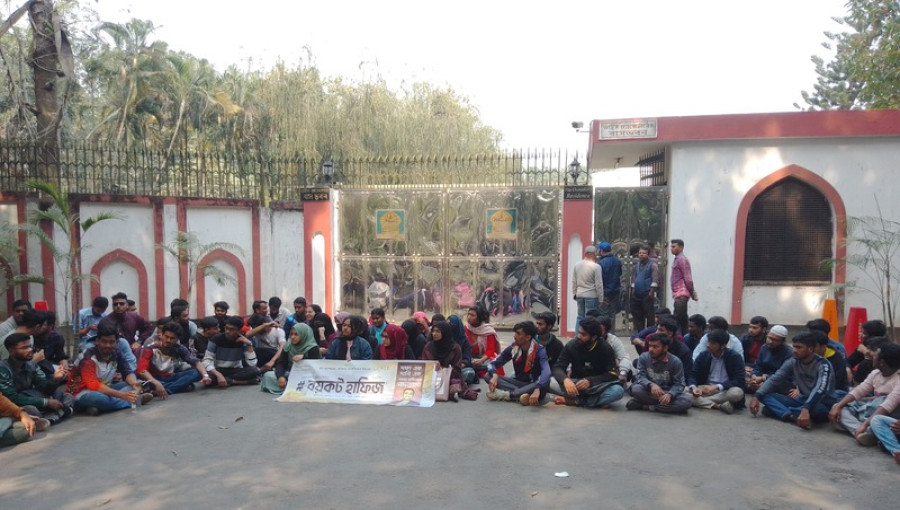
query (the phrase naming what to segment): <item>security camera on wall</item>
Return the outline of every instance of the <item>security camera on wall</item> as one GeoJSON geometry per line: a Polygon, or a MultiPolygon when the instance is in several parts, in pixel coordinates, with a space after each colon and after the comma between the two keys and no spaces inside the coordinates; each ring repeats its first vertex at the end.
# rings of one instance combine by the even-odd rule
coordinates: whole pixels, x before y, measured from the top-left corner
{"type": "Polygon", "coordinates": [[[577,121],[572,121],[571,124],[572,128],[576,129],[580,129],[583,128],[583,122],[577,121]]]}

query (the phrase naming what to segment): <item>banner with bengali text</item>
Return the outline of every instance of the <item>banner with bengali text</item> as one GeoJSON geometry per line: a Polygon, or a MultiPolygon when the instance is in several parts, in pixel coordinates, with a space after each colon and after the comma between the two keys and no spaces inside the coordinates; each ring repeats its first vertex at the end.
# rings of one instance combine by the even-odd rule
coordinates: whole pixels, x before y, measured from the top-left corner
{"type": "Polygon", "coordinates": [[[292,367],[284,393],[277,400],[281,402],[305,402],[328,403],[365,404],[418,407],[430,407],[435,403],[434,386],[437,363],[433,361],[401,360],[356,360],[352,361],[332,360],[303,360],[292,367]]]}

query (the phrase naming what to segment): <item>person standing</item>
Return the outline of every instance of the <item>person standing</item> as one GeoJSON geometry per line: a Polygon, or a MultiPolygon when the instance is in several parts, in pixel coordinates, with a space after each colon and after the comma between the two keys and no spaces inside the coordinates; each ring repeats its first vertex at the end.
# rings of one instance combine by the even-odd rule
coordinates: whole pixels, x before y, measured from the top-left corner
{"type": "Polygon", "coordinates": [[[638,332],[652,325],[654,318],[654,303],[658,286],[658,267],[655,261],[650,258],[651,246],[644,245],[638,249],[638,261],[634,268],[632,287],[632,295],[630,303],[634,331],[638,332]]]}
{"type": "Polygon", "coordinates": [[[572,279],[573,297],[577,304],[577,317],[574,331],[577,331],[581,322],[589,311],[598,309],[600,300],[604,294],[604,289],[602,269],[596,261],[597,250],[595,246],[590,245],[585,248],[583,259],[574,265],[572,279]]]}
{"type": "Polygon", "coordinates": [[[601,242],[598,247],[600,257],[598,263],[601,267],[603,279],[603,296],[599,306],[600,318],[609,318],[614,325],[614,315],[619,312],[620,306],[622,263],[612,252],[611,244],[607,242],[601,242]]]}
{"type": "Polygon", "coordinates": [[[690,263],[687,257],[683,254],[684,242],[682,239],[672,239],[670,242],[670,251],[674,257],[670,281],[674,304],[673,310],[675,319],[679,326],[679,330],[682,335],[686,334],[687,330],[688,316],[688,300],[691,299],[697,301],[698,297],[694,285],[690,263]]]}

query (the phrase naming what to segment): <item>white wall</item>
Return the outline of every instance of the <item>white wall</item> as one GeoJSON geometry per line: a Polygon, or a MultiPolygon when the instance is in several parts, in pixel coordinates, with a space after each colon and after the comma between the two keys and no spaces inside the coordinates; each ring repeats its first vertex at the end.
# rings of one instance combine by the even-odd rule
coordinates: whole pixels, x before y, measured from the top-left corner
{"type": "MultiPolygon", "coordinates": [[[[734,236],[738,208],[746,192],[764,177],[788,165],[795,164],[823,177],[839,192],[849,217],[876,214],[875,196],[880,203],[885,217],[900,221],[900,205],[896,204],[897,179],[900,174],[900,138],[843,138],[822,140],[790,139],[757,141],[752,140],[674,143],[671,149],[670,173],[669,238],[679,237],[685,239],[685,252],[691,263],[701,301],[691,303],[690,313],[730,316],[735,242],[734,236]]],[[[776,287],[745,288],[742,311],[743,320],[758,314],[768,317],[770,323],[803,324],[810,318],[821,314],[820,304],[826,293],[824,288],[776,287]]],[[[862,306],[869,308],[869,318],[878,318],[880,307],[870,296],[858,291],[847,291],[845,307],[862,306]]],[[[847,282],[857,279],[859,275],[848,267],[847,282]]]]}
{"type": "Polygon", "coordinates": [[[274,295],[280,297],[288,310],[293,310],[293,301],[296,297],[304,296],[305,284],[303,266],[303,242],[304,238],[303,221],[303,213],[300,211],[284,210],[271,211],[271,231],[270,235],[272,240],[268,259],[264,254],[262,259],[272,262],[263,266],[264,275],[268,264],[269,278],[263,280],[263,292],[268,296],[274,295]],[[269,286],[267,291],[267,282],[269,286]]]}
{"type": "MultiPolygon", "coordinates": [[[[178,228],[178,205],[166,202],[161,208],[161,217],[157,219],[151,203],[81,202],[79,213],[83,219],[102,213],[113,213],[117,219],[103,221],[94,225],[82,238],[82,271],[87,274],[100,258],[118,249],[128,251],[142,262],[147,273],[148,303],[140,303],[138,272],[124,261],[114,261],[100,270],[100,293],[107,296],[122,291],[138,302],[139,312],[152,320],[168,313],[168,303],[180,294],[179,264],[171,255],[163,253],[163,274],[156,274],[156,248],[154,242],[154,223],[159,220],[162,224],[163,244],[173,241],[178,228]],[[164,306],[162,310],[156,310],[157,290],[161,283],[164,306]]],[[[196,233],[201,243],[231,243],[241,247],[243,254],[236,250],[228,249],[242,261],[246,276],[247,308],[255,297],[266,299],[275,294],[283,298],[288,308],[295,297],[303,295],[303,211],[259,209],[260,260],[253,260],[253,210],[243,205],[208,207],[188,205],[185,210],[188,230],[196,233]],[[262,296],[254,296],[254,264],[260,264],[262,296]]],[[[212,313],[211,304],[219,299],[231,302],[235,312],[239,309],[237,284],[233,283],[222,285],[207,277],[205,299],[208,303],[208,310],[191,310],[195,316],[212,313]]],[[[37,238],[28,236],[25,248],[29,274],[42,274],[41,244],[37,238]]],[[[19,222],[16,202],[0,203],[0,220],[15,224],[19,222]]],[[[44,299],[42,284],[31,284],[28,289],[32,302],[44,299]]],[[[92,298],[91,281],[85,281],[82,288],[82,303],[89,303],[92,298]]],[[[61,322],[65,321],[63,294],[57,291],[56,306],[61,322]]],[[[19,268],[18,255],[13,251],[5,256],[16,274],[19,268]]],[[[222,261],[215,261],[215,265],[228,274],[236,277],[236,270],[222,261]]],[[[66,242],[59,230],[53,233],[60,247],[66,242]]],[[[6,295],[1,293],[2,303],[0,317],[7,315],[5,303],[6,295]]],[[[36,201],[28,199],[25,210],[31,211],[36,205],[36,201]]],[[[196,304],[192,295],[190,305],[196,304]]],[[[56,280],[62,281],[57,273],[56,280]]]]}
{"type": "MultiPolygon", "coordinates": [[[[152,283],[156,279],[154,259],[155,255],[153,210],[151,205],[108,203],[92,203],[86,202],[81,204],[80,213],[83,220],[104,213],[114,214],[117,218],[98,222],[82,235],[82,272],[88,274],[95,263],[103,256],[118,249],[129,252],[142,261],[147,272],[148,282],[148,303],[141,303],[138,291],[137,271],[125,269],[131,266],[123,262],[117,262],[103,269],[101,273],[101,295],[108,297],[117,292],[125,292],[129,298],[135,300],[139,310],[143,315],[153,316],[156,288],[152,283]]],[[[82,306],[88,306],[92,299],[90,281],[85,281],[82,290],[82,306]]]]}

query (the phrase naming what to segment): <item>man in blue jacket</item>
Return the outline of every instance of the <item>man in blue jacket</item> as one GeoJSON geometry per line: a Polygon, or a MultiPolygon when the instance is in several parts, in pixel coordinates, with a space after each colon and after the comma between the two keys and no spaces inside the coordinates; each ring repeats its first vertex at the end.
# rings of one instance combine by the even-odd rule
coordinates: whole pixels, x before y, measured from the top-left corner
{"type": "Polygon", "coordinates": [[[600,318],[609,318],[614,325],[614,316],[619,312],[620,308],[622,264],[618,257],[613,254],[611,244],[605,241],[598,244],[599,257],[598,263],[601,267],[603,278],[603,296],[599,306],[600,314],[600,318]]]}
{"type": "Polygon", "coordinates": [[[712,330],[707,335],[707,350],[701,353],[694,362],[687,379],[688,385],[687,389],[693,397],[693,407],[718,409],[726,414],[732,414],[735,407],[742,407],[744,399],[745,377],[743,357],[733,350],[726,347],[730,339],[728,332],[721,330],[712,330]]]}

